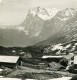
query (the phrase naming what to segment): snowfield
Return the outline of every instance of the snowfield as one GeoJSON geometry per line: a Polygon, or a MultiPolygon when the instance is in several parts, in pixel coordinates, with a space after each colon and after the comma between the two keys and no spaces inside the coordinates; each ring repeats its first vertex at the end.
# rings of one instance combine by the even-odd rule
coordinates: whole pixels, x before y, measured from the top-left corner
{"type": "Polygon", "coordinates": [[[41,19],[46,20],[53,18],[57,13],[59,10],[58,10],[54,8],[51,9],[45,8],[46,9],[38,7],[34,9],[31,9],[29,13],[30,13],[34,16],[33,17],[36,15],[38,15],[41,19]]]}

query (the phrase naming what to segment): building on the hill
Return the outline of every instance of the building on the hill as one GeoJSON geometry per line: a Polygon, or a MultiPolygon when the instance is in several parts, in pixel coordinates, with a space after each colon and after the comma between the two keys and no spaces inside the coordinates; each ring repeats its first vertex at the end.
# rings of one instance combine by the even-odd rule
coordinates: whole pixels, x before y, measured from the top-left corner
{"type": "Polygon", "coordinates": [[[72,70],[70,71],[74,70],[72,71],[77,70],[77,55],[72,55],[70,59],[68,59],[68,67],[67,65],[66,70],[70,70],[71,67],[72,70]]]}
{"type": "Polygon", "coordinates": [[[68,66],[77,65],[77,55],[76,55],[72,57],[71,57],[68,62],[68,66]]]}
{"type": "Polygon", "coordinates": [[[74,60],[75,56],[73,53],[69,53],[68,55],[64,55],[62,56],[68,60],[68,66],[70,66],[74,64],[74,60]]]}
{"type": "Polygon", "coordinates": [[[19,65],[20,67],[22,64],[22,62],[20,57],[18,56],[10,56],[0,55],[0,67],[4,66],[5,67],[13,68],[19,65]]]}

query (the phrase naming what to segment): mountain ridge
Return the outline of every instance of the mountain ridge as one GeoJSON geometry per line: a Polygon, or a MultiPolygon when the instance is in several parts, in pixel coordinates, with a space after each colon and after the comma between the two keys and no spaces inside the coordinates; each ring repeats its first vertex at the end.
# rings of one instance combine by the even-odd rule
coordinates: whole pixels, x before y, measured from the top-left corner
{"type": "MultiPolygon", "coordinates": [[[[77,21],[77,9],[72,8],[68,8],[63,10],[59,10],[52,8],[51,10],[46,8],[43,8],[37,7],[33,9],[31,9],[29,10],[26,18],[20,25],[16,26],[0,26],[1,35],[0,36],[1,43],[0,44],[3,45],[10,45],[10,44],[14,46],[22,46],[20,45],[24,46],[22,45],[26,46],[33,45],[37,43],[47,39],[47,41],[49,37],[50,41],[51,42],[56,41],[54,40],[58,38],[54,36],[59,36],[62,38],[66,36],[70,36],[64,33],[68,33],[68,31],[73,30],[70,28],[76,29],[77,21]],[[16,38],[17,36],[18,38],[18,39],[16,38]],[[51,39],[52,37],[53,41],[51,39]],[[61,33],[61,36],[60,35],[61,33]]],[[[57,40],[58,41],[60,39],[57,40]]]]}

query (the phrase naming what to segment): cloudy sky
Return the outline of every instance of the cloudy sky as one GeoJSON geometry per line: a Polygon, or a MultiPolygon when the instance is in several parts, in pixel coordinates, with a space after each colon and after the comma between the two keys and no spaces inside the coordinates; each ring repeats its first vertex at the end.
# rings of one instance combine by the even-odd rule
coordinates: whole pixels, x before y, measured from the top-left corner
{"type": "Polygon", "coordinates": [[[49,9],[54,8],[60,9],[71,8],[77,8],[77,0],[0,0],[0,25],[3,24],[7,25],[11,25],[14,24],[12,25],[20,24],[26,17],[26,15],[29,9],[39,6],[42,7],[51,8],[49,9]]]}

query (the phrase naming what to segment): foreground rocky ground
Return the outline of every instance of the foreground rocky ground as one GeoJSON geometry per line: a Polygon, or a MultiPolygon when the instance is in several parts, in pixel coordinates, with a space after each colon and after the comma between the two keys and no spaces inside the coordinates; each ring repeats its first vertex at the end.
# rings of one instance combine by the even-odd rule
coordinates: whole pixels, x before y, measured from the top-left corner
{"type": "Polygon", "coordinates": [[[53,71],[41,69],[35,69],[27,67],[19,67],[19,69],[14,70],[8,69],[4,72],[3,73],[2,75],[7,78],[14,78],[27,79],[36,79],[40,80],[41,78],[41,80],[52,79],[57,78],[68,77],[72,77],[76,75],[77,74],[73,74],[66,71],[53,71]]]}

